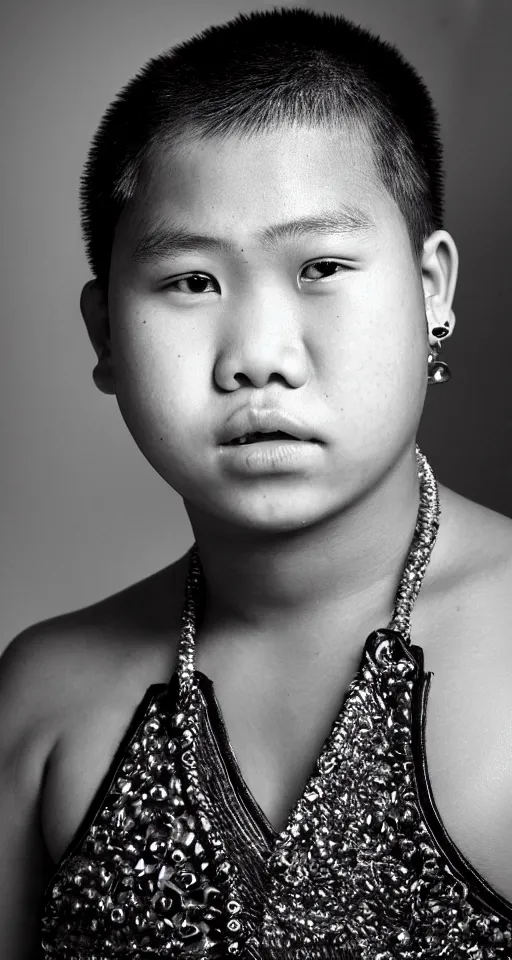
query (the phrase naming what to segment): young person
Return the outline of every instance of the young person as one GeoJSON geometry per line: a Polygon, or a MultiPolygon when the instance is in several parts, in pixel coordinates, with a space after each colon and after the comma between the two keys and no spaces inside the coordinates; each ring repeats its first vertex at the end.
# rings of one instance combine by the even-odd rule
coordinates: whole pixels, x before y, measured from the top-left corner
{"type": "Polygon", "coordinates": [[[440,486],[415,440],[427,389],[450,377],[438,349],[453,332],[457,250],[443,226],[441,152],[435,110],[424,84],[396,50],[343,18],[298,9],[274,9],[215,26],[150,62],[110,106],[93,141],[82,184],[83,227],[93,278],[82,291],[81,308],[97,358],[95,385],[115,397],[134,440],[155,469],[183,497],[196,543],[177,563],[91,607],[33,626],[10,643],[1,664],[1,938],[10,960],[34,957],[39,946],[45,960],[220,957],[277,958],[503,958],[512,956],[511,521],[440,486]]]}

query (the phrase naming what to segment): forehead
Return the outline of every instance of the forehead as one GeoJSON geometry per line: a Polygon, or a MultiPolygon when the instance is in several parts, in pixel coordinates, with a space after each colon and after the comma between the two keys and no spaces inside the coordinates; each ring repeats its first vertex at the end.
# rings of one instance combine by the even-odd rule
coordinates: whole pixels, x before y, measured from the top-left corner
{"type": "Polygon", "coordinates": [[[382,184],[375,165],[372,146],[368,135],[346,125],[336,130],[313,127],[281,127],[269,132],[218,137],[183,136],[171,145],[155,147],[143,163],[134,195],[125,208],[118,224],[118,232],[129,233],[132,243],[140,242],[152,230],[167,223],[183,229],[192,227],[237,238],[242,243],[249,243],[255,238],[270,240],[270,224],[324,216],[331,210],[334,220],[340,212],[348,229],[372,230],[391,217],[401,216],[395,203],[382,184]]]}

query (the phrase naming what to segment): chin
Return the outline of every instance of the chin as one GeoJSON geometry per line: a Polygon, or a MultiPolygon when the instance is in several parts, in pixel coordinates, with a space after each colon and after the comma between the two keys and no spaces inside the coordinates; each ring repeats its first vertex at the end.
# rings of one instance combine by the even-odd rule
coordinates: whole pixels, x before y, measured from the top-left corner
{"type": "Polygon", "coordinates": [[[222,502],[208,505],[207,512],[214,515],[219,520],[223,520],[229,525],[257,533],[270,534],[289,533],[311,528],[326,521],[334,514],[343,509],[340,505],[326,511],[326,499],[311,484],[307,491],[301,492],[282,491],[278,494],[270,490],[251,497],[234,496],[229,503],[222,502]]]}

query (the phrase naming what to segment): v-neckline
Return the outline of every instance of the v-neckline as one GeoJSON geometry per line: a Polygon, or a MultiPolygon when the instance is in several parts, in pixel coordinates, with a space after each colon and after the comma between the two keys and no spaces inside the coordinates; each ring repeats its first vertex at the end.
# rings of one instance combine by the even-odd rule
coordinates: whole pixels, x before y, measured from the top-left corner
{"type": "Polygon", "coordinates": [[[268,818],[247,783],[241,769],[227,730],[220,704],[216,695],[213,681],[201,671],[195,671],[195,676],[206,705],[207,714],[223,766],[236,796],[245,813],[263,836],[269,848],[273,848],[280,834],[268,818]]]}
{"type": "Polygon", "coordinates": [[[221,706],[217,697],[213,681],[201,671],[195,670],[194,673],[206,702],[207,710],[214,729],[214,734],[221,758],[234,791],[246,813],[263,835],[270,848],[274,848],[280,839],[284,839],[289,833],[296,810],[310,790],[312,784],[318,773],[323,760],[330,750],[332,741],[343,718],[348,698],[357,682],[361,677],[366,652],[370,643],[379,630],[374,630],[368,636],[363,645],[358,666],[347,688],[341,693],[340,704],[329,731],[312,766],[311,770],[304,783],[304,787],[289,809],[284,825],[280,831],[276,829],[255,797],[242,772],[225,723],[221,706]]]}

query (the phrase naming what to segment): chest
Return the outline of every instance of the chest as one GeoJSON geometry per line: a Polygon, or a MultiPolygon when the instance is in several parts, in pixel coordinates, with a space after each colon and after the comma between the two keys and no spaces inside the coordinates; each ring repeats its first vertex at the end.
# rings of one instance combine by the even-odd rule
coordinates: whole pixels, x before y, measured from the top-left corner
{"type": "MultiPolygon", "coordinates": [[[[492,887],[512,902],[512,670],[507,660],[507,645],[500,640],[500,631],[467,630],[467,623],[462,630],[453,628],[450,643],[446,638],[446,624],[442,641],[422,636],[426,669],[433,672],[427,704],[426,753],[432,792],[446,831],[467,859],[492,887]]],[[[294,804],[303,793],[357,667],[357,658],[331,676],[311,674],[291,689],[270,691],[239,674],[235,696],[229,686],[217,686],[219,713],[226,730],[231,753],[242,780],[266,818],[277,831],[283,829],[294,804]]],[[[98,704],[73,719],[52,758],[43,796],[43,828],[50,855],[57,862],[80,826],[108,772],[137,707],[137,698],[132,702],[98,704]]]]}
{"type": "MultiPolygon", "coordinates": [[[[442,858],[431,846],[424,822],[409,810],[415,804],[406,733],[415,712],[408,695],[421,688],[413,683],[411,661],[395,639],[389,641],[380,634],[368,644],[364,667],[351,687],[344,709],[320,758],[318,774],[310,779],[293,817],[294,829],[276,842],[268,867],[270,877],[285,877],[261,903],[266,905],[261,936],[266,944],[302,943],[301,924],[307,919],[315,930],[315,944],[328,934],[333,946],[359,945],[365,958],[375,957],[369,930],[374,929],[380,948],[409,942],[413,915],[416,942],[431,936],[433,893],[451,902],[439,915],[441,938],[451,936],[453,913],[461,921],[469,917],[470,928],[462,924],[458,938],[473,949],[490,920],[464,905],[462,887],[447,877],[442,858]],[[320,895],[330,898],[326,916],[315,906],[320,895]],[[364,916],[358,884],[364,888],[368,916],[364,916]],[[394,910],[394,922],[388,925],[386,904],[394,910]],[[288,918],[283,925],[283,909],[288,918]],[[340,831],[344,841],[335,838],[340,831]]],[[[46,916],[45,929],[49,939],[62,924],[76,874],[91,857],[91,876],[95,874],[94,859],[101,861],[100,879],[111,885],[105,851],[126,848],[125,856],[134,885],[126,901],[135,911],[147,911],[147,894],[159,896],[159,907],[166,910],[169,896],[156,889],[171,876],[173,891],[177,883],[172,861],[183,844],[180,830],[173,838],[171,861],[166,860],[169,802],[177,805],[178,818],[191,830],[194,819],[183,807],[193,781],[187,777],[185,740],[172,761],[183,783],[169,798],[170,781],[164,776],[167,800],[162,804],[161,770],[166,770],[167,718],[157,712],[142,730],[148,738],[147,756],[132,741],[120,775],[115,777],[97,826],[77,856],[61,873],[56,899],[46,916]],[[133,795],[137,777],[143,782],[147,797],[133,795]],[[146,823],[153,833],[144,840],[146,823]],[[123,840],[127,828],[129,843],[123,840]],[[143,799],[141,810],[134,810],[143,799]]],[[[113,906],[112,921],[120,911],[127,919],[122,874],[107,891],[113,906]]],[[[189,903],[200,878],[188,866],[181,877],[180,904],[189,903]],[[194,873],[194,889],[186,887],[194,873]]],[[[229,804],[231,826],[223,839],[231,856],[240,857],[240,847],[231,847],[231,834],[240,819],[229,804]]],[[[247,910],[255,895],[244,889],[243,871],[240,875],[239,895],[247,910]]],[[[201,840],[202,858],[210,842],[207,835],[201,840]]],[[[511,933],[488,928],[491,938],[511,933]]],[[[188,918],[181,935],[188,936],[192,927],[188,918]]],[[[202,887],[194,911],[200,910],[204,891],[202,887]]],[[[214,728],[223,720],[212,712],[214,728]]],[[[106,895],[92,886],[90,896],[106,895]]],[[[93,938],[108,931],[95,929],[93,938]]],[[[150,916],[159,933],[158,918],[150,916]]],[[[254,931],[261,929],[255,916],[254,931]]],[[[229,759],[226,743],[222,755],[229,759]]],[[[227,821],[219,815],[219,827],[227,821]]],[[[184,849],[180,856],[190,857],[184,849]]]]}
{"type": "MultiPolygon", "coordinates": [[[[507,638],[508,626],[497,618],[491,623],[469,616],[460,618],[442,617],[442,626],[436,631],[435,618],[429,618],[429,628],[419,623],[418,640],[425,653],[425,670],[431,674],[425,708],[426,723],[424,741],[428,782],[444,828],[457,848],[486,882],[504,897],[512,902],[512,659],[507,638]]],[[[293,805],[303,793],[356,670],[355,661],[339,672],[316,677],[312,670],[304,683],[266,698],[253,677],[237,688],[237,697],[230,696],[230,688],[219,683],[217,692],[232,751],[248,788],[276,830],[284,829],[293,805]]]]}

